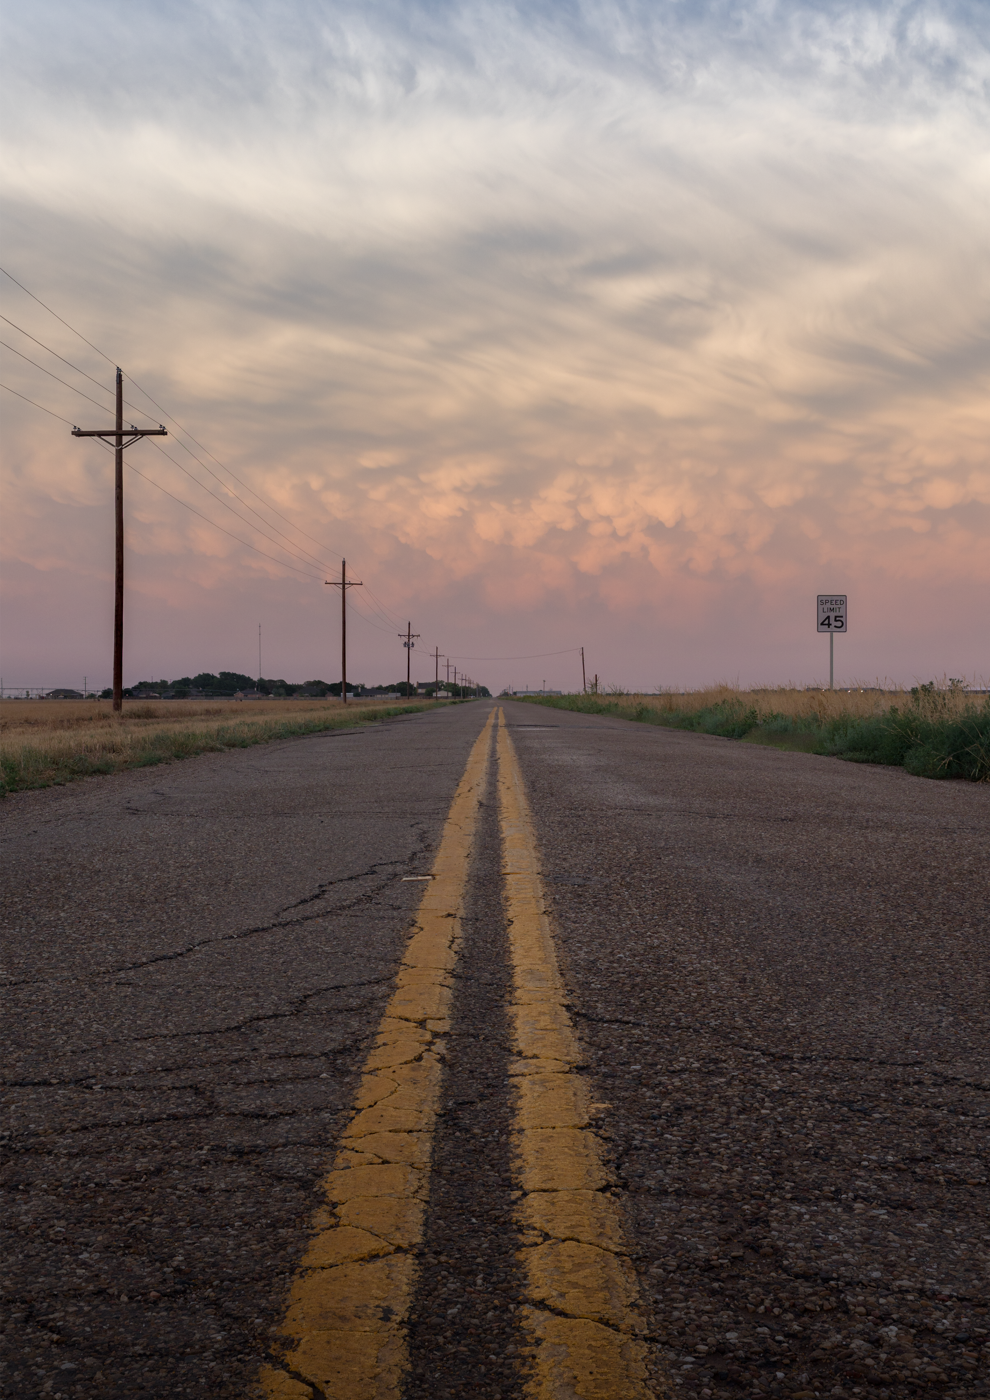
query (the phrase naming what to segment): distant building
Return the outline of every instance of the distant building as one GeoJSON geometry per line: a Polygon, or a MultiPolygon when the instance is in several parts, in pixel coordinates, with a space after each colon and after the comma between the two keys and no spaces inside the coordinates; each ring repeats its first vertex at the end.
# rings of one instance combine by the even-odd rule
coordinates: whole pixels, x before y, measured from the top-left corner
{"type": "Polygon", "coordinates": [[[81,699],[85,698],[82,692],[68,688],[56,688],[46,693],[46,698],[67,699],[81,699]]]}
{"type": "Polygon", "coordinates": [[[237,701],[252,700],[266,700],[270,698],[266,693],[256,690],[251,691],[239,691],[235,692],[232,698],[237,701]]]}

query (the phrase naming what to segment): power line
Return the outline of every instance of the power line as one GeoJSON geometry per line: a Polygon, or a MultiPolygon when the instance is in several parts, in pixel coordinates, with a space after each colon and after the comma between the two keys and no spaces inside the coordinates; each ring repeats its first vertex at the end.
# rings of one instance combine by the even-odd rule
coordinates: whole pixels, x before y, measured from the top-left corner
{"type": "MultiPolygon", "coordinates": [[[[215,528],[238,542],[262,556],[273,561],[282,566],[290,568],[308,578],[314,578],[317,576],[306,570],[299,569],[294,566],[276,558],[261,550],[249,542],[243,540],[215,522],[187,502],[176,496],[158,483],[157,481],[141,472],[128,461],[127,465],[130,470],[134,472],[144,480],[154,486],[179,504],[189,510],[199,518],[210,524],[215,528]]],[[[285,546],[279,545],[277,541],[271,540],[270,536],[264,534],[259,528],[251,522],[247,521],[234,510],[228,503],[211,491],[201,482],[200,482],[157,443],[150,443],[191,479],[204,490],[214,499],[227,508],[231,510],[234,515],[252,528],[263,534],[263,537],[273,543],[278,547],[285,549],[285,546]]],[[[354,603],[354,610],[357,616],[367,625],[374,630],[377,630],[384,635],[391,636],[393,621],[387,617],[381,608],[378,615],[383,617],[387,626],[382,626],[371,617],[367,616],[362,610],[360,606],[354,603]]],[[[6,384],[0,383],[0,387],[14,394],[22,400],[56,418],[72,427],[71,421],[63,417],[45,406],[40,404],[14,389],[6,384]]],[[[305,562],[305,558],[313,558],[313,556],[298,554],[292,556],[305,562]]],[[[99,446],[112,453],[113,449],[99,441],[99,446]]],[[[56,376],[52,375],[59,383],[65,383],[56,376]]],[[[253,509],[247,503],[241,502],[248,509],[253,509]]],[[[35,367],[44,369],[40,365],[35,367]]],[[[271,529],[277,529],[273,526],[270,526],[271,529]]],[[[235,499],[241,499],[235,495],[235,499]]],[[[43,371],[50,374],[50,371],[43,371]]],[[[197,461],[200,459],[193,457],[197,461]]],[[[84,394],[83,397],[89,397],[84,394]]],[[[90,402],[96,402],[91,399],[90,402]]],[[[228,490],[225,484],[221,482],[228,490]]],[[[292,552],[286,549],[286,552],[292,552]]],[[[313,561],[319,563],[319,560],[313,561]]],[[[67,385],[66,387],[74,387],[67,385]]],[[[75,391],[80,393],[83,391],[75,391]]]]}
{"type": "MultiPolygon", "coordinates": [[[[89,380],[103,391],[109,393],[111,392],[105,385],[73,362],[67,359],[44,342],[27,331],[9,318],[0,314],[0,319],[10,325],[56,358],[89,380]]],[[[122,401],[136,413],[142,414],[147,417],[152,418],[152,415],[148,414],[146,410],[134,404],[127,400],[122,401]]],[[[15,351],[15,353],[21,354],[23,352],[15,351]]],[[[46,374],[51,372],[45,370],[46,374]]],[[[14,348],[9,346],[6,348],[14,348]]]]}
{"type": "MultiPolygon", "coordinates": [[[[174,501],[182,506],[216,529],[248,548],[283,567],[292,569],[310,579],[315,579],[320,576],[299,568],[268,554],[247,541],[243,540],[205,515],[187,502],[176,496],[154,479],[140,472],[129,460],[126,464],[130,470],[168,496],[174,501]]],[[[112,448],[107,447],[107,450],[113,452],[112,448]]],[[[157,447],[159,444],[151,444],[157,447]]]]}
{"type": "Polygon", "coordinates": [[[524,659],[538,659],[545,657],[567,654],[579,651],[581,647],[573,647],[554,652],[531,654],[523,656],[497,657],[477,657],[458,655],[451,655],[451,660],[464,660],[496,662],[524,659]]]}
{"type": "Polygon", "coordinates": [[[374,612],[386,625],[387,630],[391,630],[394,626],[398,625],[398,621],[372,593],[369,588],[369,601],[374,612]]]}
{"type": "MultiPolygon", "coordinates": [[[[248,524],[250,528],[256,529],[260,533],[270,542],[292,554],[292,556],[300,560],[307,559],[318,565],[322,565],[322,561],[318,559],[307,551],[295,546],[293,541],[276,527],[272,526],[256,511],[246,502],[242,501],[214,472],[197,458],[195,454],[191,454],[196,462],[215,479],[222,485],[223,489],[230,492],[245,508],[258,517],[268,529],[272,530],[284,539],[288,541],[291,548],[279,544],[279,542],[267,534],[256,525],[249,521],[238,512],[226,501],[221,497],[209,490],[209,488],[184,467],[157,443],[150,444],[155,447],[175,465],[197,485],[213,498],[226,508],[244,523],[248,524]]],[[[68,388],[96,406],[105,409],[106,405],[101,404],[94,400],[90,396],[56,375],[51,371],[42,366],[6,342],[0,340],[0,345],[16,354],[34,367],[47,374],[57,382],[68,388]]],[[[51,351],[58,358],[75,369],[79,368],[73,365],[55,352],[51,351]]],[[[50,349],[34,337],[28,337],[33,340],[47,350],[50,349]]],[[[15,324],[5,317],[0,317],[0,319],[6,320],[11,325],[15,324]]],[[[93,380],[93,382],[99,385],[99,381],[93,380]]],[[[86,377],[91,379],[91,376],[86,375],[86,377]]],[[[79,372],[85,374],[85,372],[80,370],[79,372]]],[[[139,412],[145,412],[142,410],[136,410],[139,412]]],[[[15,326],[20,331],[20,327],[15,326]]],[[[29,403],[34,401],[27,400],[29,403]]],[[[185,450],[189,451],[188,447],[185,450]]]]}
{"type": "MultiPolygon", "coordinates": [[[[247,502],[242,500],[230,487],[183,443],[179,441],[179,445],[191,455],[195,461],[241,504],[259,519],[264,525],[289,542],[293,556],[300,559],[307,558],[322,566],[323,562],[298,545],[276,527],[272,525],[252,507],[247,502]]],[[[32,359],[6,342],[0,341],[1,345],[56,381],[100,408],[105,409],[106,405],[100,403],[32,359]]],[[[109,393],[100,382],[72,362],[68,360],[43,342],[26,331],[7,317],[0,315],[0,318],[59,360],[78,372],[102,389],[109,393]]],[[[211,491],[191,473],[179,464],[171,455],[160,448],[158,444],[151,444],[159,448],[168,459],[210,495],[217,500],[251,528],[258,529],[252,522],[248,521],[231,507],[228,502],[211,491]]],[[[146,411],[128,402],[128,406],[145,416],[149,416],[146,411]]],[[[270,536],[259,530],[267,540],[273,543],[279,543],[270,536]]]]}
{"type": "MultiPolygon", "coordinates": [[[[273,530],[291,543],[295,552],[294,557],[301,558],[304,556],[310,559],[315,563],[322,565],[324,562],[319,559],[300,547],[295,545],[293,541],[276,527],[271,525],[257,511],[241,498],[214,472],[183,443],[177,439],[178,445],[188,452],[191,457],[206,471],[223,486],[223,489],[228,492],[248,510],[262,520],[263,524],[269,529],[273,530]]],[[[0,318],[12,326],[17,330],[35,343],[39,345],[58,359],[81,374],[106,392],[110,392],[97,380],[72,362],[68,360],[36,337],[35,337],[5,316],[0,315],[0,318]]],[[[0,345],[2,345],[25,360],[60,383],[69,388],[74,392],[78,393],[96,406],[105,408],[106,406],[98,403],[90,397],[58,376],[54,375],[51,371],[40,365],[6,342],[0,341],[0,345]]],[[[146,411],[132,404],[128,401],[124,401],[135,411],[149,417],[146,411]]],[[[166,451],[165,455],[178,466],[180,470],[187,471],[179,464],[166,451]]],[[[190,473],[186,472],[195,483],[201,486],[203,485],[190,473]]],[[[214,496],[222,504],[227,506],[227,502],[223,501],[222,498],[214,496]]],[[[236,511],[232,511],[238,518],[243,519],[236,511]]],[[[278,543],[266,535],[265,538],[269,539],[272,543],[278,543]]],[[[259,528],[252,525],[250,521],[244,521],[254,528],[259,528]]],[[[207,494],[215,495],[211,491],[207,494]]],[[[152,444],[157,447],[159,444],[152,444]]],[[[204,487],[202,488],[208,490],[208,488],[204,487]]]]}
{"type": "MultiPolygon", "coordinates": [[[[322,563],[306,550],[290,549],[285,545],[280,545],[279,541],[266,534],[260,526],[254,524],[243,516],[240,511],[235,511],[229,501],[225,501],[223,496],[217,496],[216,491],[211,491],[209,486],[200,481],[189,469],[182,465],[182,462],[176,462],[174,456],[163,447],[157,442],[152,442],[151,447],[158,448],[162,456],[167,456],[168,460],[173,466],[177,466],[184,476],[188,476],[190,481],[196,483],[200,490],[206,491],[207,496],[211,497],[234,515],[250,529],[256,529],[261,537],[278,549],[283,549],[294,558],[304,562],[310,559],[315,564],[322,563]]],[[[272,529],[278,535],[282,534],[273,524],[266,527],[272,529]]],[[[210,472],[210,476],[213,476],[215,481],[220,479],[215,472],[210,472]]],[[[246,510],[251,510],[250,506],[245,504],[245,501],[240,501],[246,510]]],[[[258,510],[251,513],[257,515],[259,519],[264,519],[258,515],[258,510]]],[[[241,497],[235,495],[234,500],[241,500],[241,497]]],[[[288,540],[288,535],[284,535],[280,537],[288,540]]],[[[220,482],[221,486],[225,486],[223,482],[220,482]]],[[[263,524],[267,525],[267,521],[263,521],[263,524]]],[[[209,472],[209,466],[205,469],[209,472]]],[[[199,466],[203,466],[202,461],[199,466]]],[[[227,491],[227,486],[223,488],[227,491]]],[[[198,457],[195,461],[199,461],[198,457]]]]}
{"type": "MultiPolygon", "coordinates": [[[[181,446],[207,473],[211,476],[231,495],[241,504],[254,515],[261,520],[266,527],[282,537],[284,539],[288,541],[295,553],[295,557],[302,558],[304,556],[322,568],[325,568],[325,562],[320,559],[306,550],[301,546],[296,545],[294,541],[275,526],[271,525],[265,518],[232,490],[226,482],[213,471],[183,443],[179,439],[175,439],[180,447],[181,446]]],[[[327,553],[333,553],[333,551],[326,550],[327,553]]],[[[251,527],[257,529],[257,525],[251,527]]],[[[221,503],[227,505],[226,501],[221,503]]],[[[228,506],[229,510],[233,508],[228,506]]],[[[192,479],[197,480],[194,476],[192,479]]],[[[185,470],[183,467],[179,469],[185,470]]],[[[238,514],[236,511],[232,513],[238,514]]],[[[211,496],[214,493],[210,492],[211,496]]],[[[215,499],[222,499],[218,497],[215,499]]],[[[175,460],[171,458],[169,460],[175,460]]],[[[204,487],[203,489],[209,489],[204,487]]],[[[267,536],[265,538],[271,538],[267,536]]],[[[202,483],[197,483],[201,485],[202,483]]]]}
{"type": "Polygon", "coordinates": [[[371,617],[362,612],[356,603],[353,604],[355,613],[364,623],[374,630],[390,637],[393,635],[391,626],[387,628],[382,626],[371,617]]]}
{"type": "MultiPolygon", "coordinates": [[[[300,569],[261,550],[249,542],[243,540],[215,522],[187,502],[176,496],[152,478],[141,472],[129,462],[127,462],[128,468],[149,483],[216,529],[248,548],[283,567],[289,568],[313,580],[319,576],[307,570],[300,569]]],[[[0,387],[16,395],[26,402],[67,424],[73,426],[70,420],[66,419],[52,410],[40,404],[7,385],[0,382],[0,387]]],[[[114,449],[100,441],[99,445],[112,454],[114,449]]]]}
{"type": "Polygon", "coordinates": [[[275,562],[282,567],[290,568],[310,579],[316,579],[318,576],[269,555],[248,542],[244,541],[210,519],[188,503],[175,496],[152,478],[146,476],[128,461],[129,469],[161,491],[175,501],[214,527],[246,547],[275,562]]]}
{"type": "MultiPolygon", "coordinates": [[[[249,521],[233,508],[229,503],[212,491],[181,464],[157,443],[151,445],[155,447],[181,471],[197,484],[203,490],[227,509],[243,522],[260,533],[270,542],[283,549],[294,557],[302,561],[308,560],[322,567],[322,561],[294,544],[291,540],[275,527],[270,525],[263,517],[239,497],[235,493],[231,492],[235,499],[237,500],[260,519],[267,528],[275,531],[276,534],[282,535],[283,539],[289,540],[289,544],[291,548],[281,544],[268,535],[258,526],[249,521]]],[[[192,454],[197,462],[217,480],[225,490],[230,490],[222,480],[192,454]]]]}
{"type": "Polygon", "coordinates": [[[14,394],[35,407],[57,418],[71,427],[72,425],[71,421],[64,418],[60,415],[28,398],[18,391],[5,384],[0,383],[0,387],[14,394]]]}
{"type": "MultiPolygon", "coordinates": [[[[125,375],[137,390],[182,433],[234,480],[262,504],[265,510],[275,515],[289,525],[291,529],[315,545],[320,550],[336,558],[341,557],[337,551],[331,549],[302,529],[275,507],[224,463],[203,444],[172,415],[145,389],[131,375],[125,375]]],[[[251,528],[258,530],[269,541],[304,562],[308,559],[322,567],[323,562],[311,554],[301,546],[296,546],[293,540],[269,522],[264,517],[233,491],[225,481],[215,473],[177,436],[174,441],[186,452],[247,510],[257,517],[268,528],[286,540],[293,546],[292,550],[287,549],[244,518],[225,501],[214,493],[194,476],[185,469],[168,453],[161,449],[157,443],[152,443],[174,464],[210,495],[251,528]]],[[[37,303],[63,325],[110,364],[115,362],[76,328],[4,268],[0,266],[0,271],[37,303]]],[[[354,608],[357,613],[366,624],[377,630],[387,632],[398,620],[398,614],[394,614],[368,587],[369,601],[374,609],[386,624],[384,628],[365,615],[358,606],[354,608]]],[[[145,479],[198,516],[225,534],[257,552],[263,557],[271,559],[277,563],[281,562],[218,525],[193,507],[162,487],[153,479],[137,472],[145,479]]],[[[106,392],[110,392],[96,379],[5,316],[2,319],[64,363],[88,379],[106,392]]],[[[56,376],[18,351],[13,351],[62,384],[85,397],[91,402],[96,402],[70,384],[56,376]]],[[[5,385],[3,387],[34,406],[39,408],[64,422],[68,420],[5,385]]],[[[151,418],[147,411],[127,400],[127,406],[136,412],[151,418]]],[[[294,571],[302,573],[308,577],[314,576],[296,567],[294,571]]],[[[295,566],[286,564],[290,569],[295,566]]]]}
{"type": "MultiPolygon", "coordinates": [[[[228,467],[223,463],[207,448],[201,443],[155,400],[150,393],[146,390],[131,376],[127,375],[127,377],[143,395],[183,433],[198,447],[204,452],[236,481],[260,501],[268,510],[277,515],[287,523],[295,530],[327,553],[337,558],[341,557],[337,552],[327,547],[294,524],[291,520],[269,503],[258,493],[245,482],[241,479],[228,467]]],[[[0,271],[12,281],[34,300],[85,343],[93,349],[111,364],[115,364],[113,360],[97,347],[86,337],[66,320],[57,313],[4,268],[0,267],[0,271]]],[[[61,359],[86,377],[93,379],[84,371],[67,361],[61,356],[43,343],[39,341],[7,318],[2,318],[26,335],[58,358],[61,359]]],[[[137,406],[128,403],[128,406],[132,408],[137,412],[142,413],[147,417],[151,417],[146,410],[138,408],[137,406]]],[[[191,455],[195,460],[199,460],[191,450],[186,445],[180,441],[179,445],[191,455]]],[[[245,508],[256,512],[246,502],[241,501],[245,508]]],[[[206,470],[211,470],[205,467],[205,463],[199,462],[206,470]]],[[[235,493],[231,492],[239,501],[241,499],[235,493]]],[[[231,489],[224,483],[222,483],[227,490],[231,489]]],[[[269,525],[269,528],[276,529],[278,528],[269,525]]],[[[99,381],[93,380],[93,382],[99,384],[99,381]]]]}
{"type": "MultiPolygon", "coordinates": [[[[129,379],[141,393],[185,435],[220,467],[264,505],[267,510],[283,519],[293,529],[325,552],[341,559],[340,554],[326,546],[304,531],[246,483],[230,468],[201,443],[155,400],[132,376],[128,375],[129,379]]],[[[180,442],[186,451],[195,457],[189,448],[180,442]]]]}
{"type": "MultiPolygon", "coordinates": [[[[4,315],[0,314],[1,319],[32,341],[40,346],[67,365],[75,370],[106,392],[111,392],[99,381],[78,366],[68,360],[49,346],[4,315]]],[[[128,404],[129,407],[135,407],[136,412],[146,412],[132,405],[128,404]]]]}
{"type": "Polygon", "coordinates": [[[93,349],[113,366],[115,362],[60,316],[49,307],[5,269],[0,266],[0,271],[24,291],[34,300],[93,349]]]}
{"type": "Polygon", "coordinates": [[[7,342],[0,341],[0,345],[21,357],[28,363],[32,365],[48,375],[59,383],[68,388],[99,408],[104,411],[107,411],[107,406],[91,398],[88,394],[65,381],[49,370],[32,360],[14,347],[10,346],[7,342]]]}
{"type": "Polygon", "coordinates": [[[379,613],[385,620],[395,624],[400,621],[398,614],[394,613],[369,588],[369,595],[374,601],[378,609],[379,613]]]}
{"type": "MultiPolygon", "coordinates": [[[[131,472],[135,473],[143,480],[150,484],[181,506],[188,510],[206,523],[240,544],[252,550],[261,556],[274,562],[281,567],[288,568],[311,580],[318,577],[305,569],[300,569],[267,553],[249,542],[243,540],[208,517],[187,502],[176,496],[157,481],[141,471],[128,461],[126,464],[131,472]]],[[[12,393],[29,404],[71,426],[71,421],[63,417],[45,406],[40,404],[0,381],[0,387],[12,393]]],[[[369,627],[380,632],[384,635],[392,636],[391,624],[386,627],[381,626],[372,617],[368,617],[361,609],[357,603],[353,604],[355,614],[369,627]]],[[[151,443],[181,470],[186,470],[156,443],[151,443]]],[[[113,455],[114,449],[104,442],[97,440],[97,445],[113,455]]],[[[211,496],[222,504],[227,505],[221,498],[216,496],[205,487],[211,496]]],[[[259,528],[245,521],[252,528],[259,528]]],[[[297,559],[302,557],[296,554],[297,559]]],[[[239,520],[243,518],[238,515],[239,520]]],[[[271,538],[264,535],[266,539],[271,538]]],[[[202,486],[202,483],[196,483],[202,486]]]]}

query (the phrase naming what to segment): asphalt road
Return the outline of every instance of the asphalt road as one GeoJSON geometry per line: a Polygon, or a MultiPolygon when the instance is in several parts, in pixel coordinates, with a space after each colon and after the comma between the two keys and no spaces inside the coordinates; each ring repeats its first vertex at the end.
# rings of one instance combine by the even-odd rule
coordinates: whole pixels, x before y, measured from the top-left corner
{"type": "MultiPolygon", "coordinates": [[[[503,707],[527,787],[568,1001],[630,1250],[651,1352],[651,1394],[964,1396],[988,1393],[988,1290],[989,790],[512,702],[503,707]]],[[[8,798],[0,811],[5,844],[6,1117],[5,1200],[6,1391],[9,1396],[248,1396],[272,1347],[370,1045],[388,1002],[423,885],[470,751],[492,707],[483,703],[8,798]]],[[[527,1373],[526,1292],[515,1225],[508,954],[493,757],[478,828],[459,959],[403,1397],[522,1397],[527,1373]]]]}

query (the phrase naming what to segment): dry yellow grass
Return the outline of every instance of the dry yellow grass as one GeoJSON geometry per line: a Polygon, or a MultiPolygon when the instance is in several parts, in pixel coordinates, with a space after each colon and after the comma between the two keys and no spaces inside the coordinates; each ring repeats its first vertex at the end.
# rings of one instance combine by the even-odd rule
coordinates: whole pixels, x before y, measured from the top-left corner
{"type": "Polygon", "coordinates": [[[109,701],[9,700],[0,701],[0,760],[5,791],[45,786],[92,774],[111,772],[228,748],[366,722],[385,716],[421,710],[438,702],[354,700],[343,705],[338,698],[264,701],[125,701],[122,715],[114,715],[109,701]]]}
{"type": "Polygon", "coordinates": [[[609,714],[641,722],[685,729],[742,741],[871,763],[902,765],[915,776],[962,778],[990,782],[990,697],[964,689],[960,682],[929,683],[905,692],[864,687],[846,691],[798,690],[792,687],[741,689],[724,684],[686,693],[575,695],[555,697],[528,697],[528,703],[595,714],[609,714]]]}
{"type": "Polygon", "coordinates": [[[756,711],[759,720],[781,715],[794,719],[812,719],[823,725],[834,719],[847,718],[863,719],[887,713],[892,706],[920,705],[922,712],[933,719],[961,716],[974,700],[960,687],[941,685],[930,691],[924,690],[914,697],[910,691],[867,687],[845,690],[811,690],[788,687],[757,687],[746,690],[726,684],[717,684],[694,691],[681,693],[602,695],[598,698],[618,705],[618,714],[645,706],[663,713],[693,713],[719,705],[733,704],[756,711]]]}

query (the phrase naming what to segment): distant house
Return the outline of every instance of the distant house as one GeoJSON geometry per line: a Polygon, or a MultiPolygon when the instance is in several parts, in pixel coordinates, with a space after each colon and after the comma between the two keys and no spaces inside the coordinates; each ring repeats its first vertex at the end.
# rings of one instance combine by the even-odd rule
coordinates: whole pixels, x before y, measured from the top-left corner
{"type": "Polygon", "coordinates": [[[237,701],[250,700],[266,700],[272,697],[264,693],[257,690],[251,691],[239,691],[235,692],[232,698],[237,701]]]}
{"type": "Polygon", "coordinates": [[[158,691],[152,690],[148,688],[142,688],[131,690],[131,698],[140,699],[160,699],[162,694],[158,691]]]}
{"type": "Polygon", "coordinates": [[[67,699],[81,699],[85,698],[82,692],[68,688],[56,688],[46,693],[46,698],[67,699]]]}

